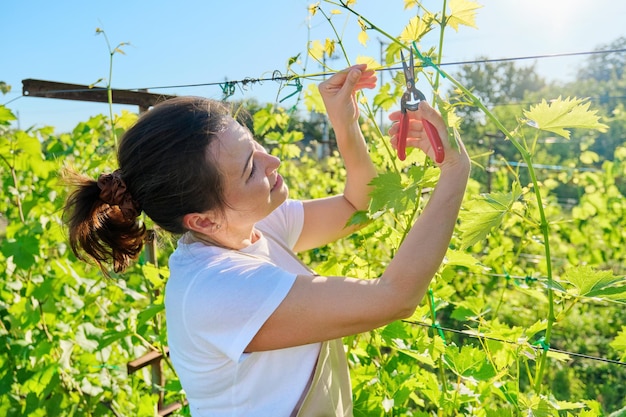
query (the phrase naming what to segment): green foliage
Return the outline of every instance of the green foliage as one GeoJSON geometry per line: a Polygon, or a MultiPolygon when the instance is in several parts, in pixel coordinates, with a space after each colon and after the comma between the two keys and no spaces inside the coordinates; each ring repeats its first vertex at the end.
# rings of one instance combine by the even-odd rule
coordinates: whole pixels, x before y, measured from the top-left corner
{"type": "MultiPolygon", "coordinates": [[[[68,163],[95,175],[99,171],[109,169],[113,149],[106,117],[99,116],[78,125],[72,133],[55,137],[49,128],[32,131],[22,131],[2,128],[0,139],[0,170],[5,192],[0,201],[0,211],[7,220],[0,239],[0,262],[3,266],[0,283],[0,363],[0,377],[3,394],[0,398],[0,415],[151,415],[156,401],[148,375],[127,376],[126,363],[149,350],[163,346],[165,335],[157,323],[161,321],[162,299],[155,295],[162,288],[163,280],[156,282],[154,272],[148,274],[140,265],[114,282],[105,281],[97,269],[77,261],[69,251],[60,218],[65,194],[64,185],[57,180],[62,158],[68,163]]],[[[5,107],[0,107],[0,113],[11,116],[5,107]]],[[[176,396],[178,392],[171,392],[168,397],[176,396]]]]}
{"type": "MultiPolygon", "coordinates": [[[[571,130],[593,129],[581,145],[582,153],[571,155],[570,164],[597,163],[600,154],[589,150],[589,143],[608,127],[584,98],[546,99],[528,109],[509,107],[501,111],[510,130],[469,90],[438,68],[433,71],[427,65],[420,75],[431,81],[436,91],[439,75],[445,75],[455,88],[448,99],[452,106],[439,96],[436,101],[445,118],[454,121],[457,108],[474,107],[483,113],[483,119],[507,139],[508,153],[502,170],[492,170],[489,194],[468,193],[449,255],[431,288],[433,298],[412,317],[412,322],[423,324],[448,322],[449,328],[467,328],[461,336],[448,336],[436,325],[432,340],[442,341],[438,349],[410,345],[424,336],[394,329],[398,337],[385,342],[387,347],[395,350],[399,357],[384,349],[372,350],[371,345],[379,332],[373,332],[366,347],[353,341],[348,346],[356,357],[353,369],[357,415],[398,415],[426,413],[477,415],[603,415],[602,407],[578,399],[594,398],[594,390],[584,389],[583,365],[575,365],[568,393],[550,383],[570,356],[551,350],[576,322],[575,315],[597,303],[622,303],[624,279],[607,270],[613,254],[621,258],[614,248],[604,257],[603,249],[621,247],[621,230],[607,244],[602,243],[617,229],[608,227],[598,230],[596,222],[608,221],[623,224],[623,196],[616,197],[611,184],[619,177],[608,171],[601,181],[595,174],[572,172],[559,174],[535,168],[536,162],[548,157],[551,164],[561,162],[540,146],[546,131],[570,138],[571,130]],[[577,195],[588,212],[583,223],[576,220],[577,206],[572,212],[560,206],[553,190],[572,182],[590,192],[592,183],[607,184],[612,192],[593,193],[594,203],[584,201],[589,192],[577,195]],[[381,376],[387,362],[393,362],[396,379],[392,384],[381,376]],[[395,396],[404,385],[415,391],[407,396],[395,396]],[[413,378],[404,379],[403,364],[412,368],[413,378]],[[599,208],[607,205],[607,198],[613,200],[611,214],[599,208]],[[522,164],[511,166],[510,161],[521,160],[522,164]],[[593,243],[586,239],[593,232],[593,243]]],[[[381,173],[372,183],[375,187],[369,212],[371,222],[355,240],[356,253],[348,248],[342,257],[343,244],[336,245],[321,265],[322,270],[370,277],[383,271],[386,256],[392,255],[424,203],[423,192],[431,186],[414,174],[416,165],[422,173],[428,172],[426,160],[413,153],[406,169],[397,166],[377,135],[369,138],[373,157],[382,166],[381,173]],[[350,260],[351,269],[339,268],[343,258],[350,260]]],[[[396,40],[343,2],[342,8],[356,15],[361,25],[391,39],[385,62],[397,62],[398,51],[439,26],[443,29],[451,22],[475,23],[466,16],[477,8],[473,2],[450,2],[446,15],[421,9],[396,40]],[[455,20],[457,10],[462,16],[455,20]]],[[[518,89],[491,96],[492,104],[513,96],[521,101],[529,89],[544,86],[529,69],[518,71],[511,65],[487,69],[504,81],[491,87],[518,89]]],[[[442,53],[432,49],[423,54],[433,60],[442,53]]],[[[373,104],[381,106],[386,102],[377,94],[373,104]]],[[[365,104],[364,113],[371,122],[370,107],[365,104]]],[[[385,83],[380,91],[396,91],[385,83]]],[[[609,410],[621,405],[620,401],[609,406],[609,410]]],[[[589,345],[600,346],[581,336],[589,345]]],[[[493,80],[497,77],[475,77],[493,80]]]]}
{"type": "Polygon", "coordinates": [[[619,352],[623,352],[620,358],[621,361],[624,361],[626,358],[626,326],[623,326],[617,337],[611,343],[611,347],[614,349],[619,352]]]}
{"type": "MultiPolygon", "coordinates": [[[[572,356],[566,352],[626,361],[626,283],[624,279],[626,236],[626,145],[620,132],[626,131],[623,105],[597,109],[578,96],[548,100],[556,95],[537,97],[538,105],[508,108],[484,116],[485,126],[503,131],[493,138],[507,155],[502,165],[491,165],[489,192],[482,194],[485,184],[470,182],[458,225],[445,260],[431,286],[429,296],[409,320],[344,339],[351,368],[356,416],[453,415],[490,416],[581,416],[624,415],[626,367],[572,356]],[[542,141],[550,134],[559,134],[577,145],[576,151],[557,153],[542,141]],[[568,170],[554,171],[539,167],[548,164],[567,164],[568,170]],[[598,141],[617,144],[609,149],[596,147],[598,141]],[[565,189],[574,201],[561,205],[565,189]]],[[[166,343],[162,293],[168,274],[166,261],[173,243],[160,239],[157,260],[145,256],[125,274],[105,280],[96,267],[79,262],[69,250],[61,219],[67,189],[57,176],[63,163],[91,176],[114,169],[114,139],[135,121],[136,115],[98,116],[77,125],[71,133],[55,135],[51,128],[23,131],[10,127],[15,115],[0,105],[0,169],[3,191],[0,197],[0,379],[0,415],[93,415],[154,415],[160,391],[168,403],[185,397],[169,361],[164,359],[165,386],[154,386],[148,367],[129,376],[125,364],[149,351],[164,351],[166,343]]],[[[320,273],[368,278],[380,276],[417,215],[422,211],[439,171],[417,150],[400,166],[374,115],[397,104],[403,81],[396,77],[383,85],[370,104],[362,96],[362,128],[380,173],[374,180],[371,207],[350,220],[365,225],[362,230],[337,243],[301,254],[320,273]]],[[[342,191],[346,173],[336,152],[320,157],[313,150],[321,136],[318,115],[304,123],[292,112],[272,105],[255,107],[250,126],[260,140],[283,161],[280,169],[294,198],[317,198],[342,191]]],[[[449,1],[446,13],[423,10],[407,24],[397,41],[361,15],[357,20],[362,32],[373,31],[393,39],[385,52],[387,66],[397,62],[400,49],[439,27],[475,26],[476,3],[468,0],[449,1]]],[[[436,98],[442,112],[450,122],[475,113],[466,106],[477,106],[471,89],[456,88],[449,97],[436,98]]],[[[521,84],[534,76],[507,66],[488,70],[521,84]]],[[[314,55],[344,48],[340,39],[312,42],[314,55]]],[[[309,109],[324,111],[315,88],[304,95],[309,109]]],[[[350,2],[326,2],[340,8],[326,16],[355,12],[350,2]]],[[[426,66],[420,75],[436,85],[438,73],[426,66]]],[[[521,87],[515,98],[522,98],[531,91],[521,87]]],[[[462,123],[461,132],[468,143],[468,126],[462,123]]],[[[441,52],[433,49],[424,54],[436,58],[441,52]]],[[[415,7],[419,2],[405,0],[405,8],[415,7]]],[[[318,3],[310,11],[324,11],[318,3]]],[[[111,56],[121,50],[109,48],[111,56]]]]}

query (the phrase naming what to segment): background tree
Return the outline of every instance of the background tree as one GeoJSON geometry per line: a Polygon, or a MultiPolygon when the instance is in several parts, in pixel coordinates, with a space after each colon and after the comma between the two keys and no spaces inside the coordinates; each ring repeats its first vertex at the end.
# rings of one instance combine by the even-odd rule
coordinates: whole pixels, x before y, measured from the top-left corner
{"type": "Polygon", "coordinates": [[[626,75],[624,71],[626,64],[626,37],[621,37],[609,44],[600,46],[597,50],[610,52],[590,55],[578,72],[577,79],[571,86],[571,90],[576,92],[579,97],[589,96],[594,105],[607,120],[610,127],[608,131],[599,135],[589,149],[598,155],[595,165],[600,167],[602,160],[614,160],[614,150],[626,140],[626,125],[624,125],[624,104],[626,97],[626,75]]]}
{"type": "Polygon", "coordinates": [[[578,80],[584,80],[591,79],[600,82],[605,82],[618,80],[623,78],[624,74],[624,69],[626,65],[626,54],[623,52],[626,47],[626,37],[621,37],[606,45],[599,46],[595,51],[613,51],[605,53],[591,55],[583,67],[578,72],[578,80]]]}

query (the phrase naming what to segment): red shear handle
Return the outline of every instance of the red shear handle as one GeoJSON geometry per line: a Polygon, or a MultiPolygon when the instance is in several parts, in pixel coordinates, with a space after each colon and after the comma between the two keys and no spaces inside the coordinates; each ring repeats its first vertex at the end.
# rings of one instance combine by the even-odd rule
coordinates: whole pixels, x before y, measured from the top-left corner
{"type": "Polygon", "coordinates": [[[423,126],[426,133],[431,144],[431,146],[435,154],[435,162],[439,163],[443,162],[445,155],[444,148],[440,137],[436,129],[430,122],[426,120],[422,120],[423,126]]]}
{"type": "MultiPolygon", "coordinates": [[[[443,145],[437,130],[428,120],[422,120],[423,125],[434,152],[435,156],[435,162],[439,163],[443,162],[445,155],[443,145]]],[[[409,119],[408,115],[406,113],[402,113],[400,120],[397,148],[398,158],[403,162],[406,158],[406,141],[408,133],[409,119]]]]}
{"type": "Polygon", "coordinates": [[[404,161],[406,157],[406,143],[408,131],[409,118],[406,112],[401,114],[400,123],[398,137],[397,149],[398,157],[401,161],[404,161]]]}

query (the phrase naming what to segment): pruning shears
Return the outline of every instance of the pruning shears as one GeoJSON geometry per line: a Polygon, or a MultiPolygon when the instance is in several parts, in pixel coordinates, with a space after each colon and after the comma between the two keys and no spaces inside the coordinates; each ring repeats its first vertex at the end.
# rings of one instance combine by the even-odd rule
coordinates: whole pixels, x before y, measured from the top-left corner
{"type": "MultiPolygon", "coordinates": [[[[400,127],[397,148],[398,158],[403,161],[406,157],[406,141],[408,132],[409,120],[407,110],[416,111],[421,101],[426,101],[424,94],[415,87],[414,66],[414,62],[413,53],[410,54],[408,67],[403,54],[400,50],[406,85],[406,89],[401,98],[401,112],[400,127]]],[[[435,154],[435,161],[440,164],[444,159],[445,154],[441,139],[435,127],[428,120],[422,120],[423,126],[435,154]]]]}

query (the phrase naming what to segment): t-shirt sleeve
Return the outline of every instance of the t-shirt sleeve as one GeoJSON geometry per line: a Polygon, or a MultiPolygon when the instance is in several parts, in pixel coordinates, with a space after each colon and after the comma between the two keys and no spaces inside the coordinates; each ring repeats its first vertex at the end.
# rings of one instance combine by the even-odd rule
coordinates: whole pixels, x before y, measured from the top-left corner
{"type": "Polygon", "coordinates": [[[267,217],[256,225],[264,233],[268,233],[284,242],[291,250],[295,246],[302,231],[304,223],[304,210],[302,201],[297,200],[288,199],[267,217]]]}
{"type": "Polygon", "coordinates": [[[220,262],[200,272],[189,287],[183,305],[186,311],[183,320],[189,334],[193,334],[200,348],[220,351],[234,361],[239,361],[245,349],[261,327],[284,299],[294,283],[296,276],[268,263],[251,258],[240,258],[220,262]]]}

